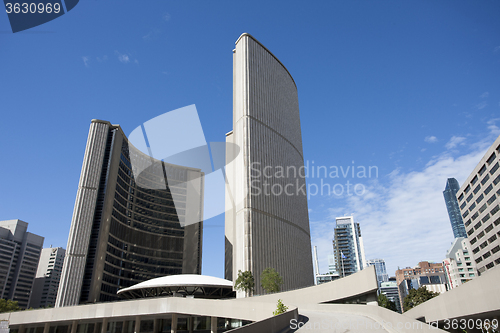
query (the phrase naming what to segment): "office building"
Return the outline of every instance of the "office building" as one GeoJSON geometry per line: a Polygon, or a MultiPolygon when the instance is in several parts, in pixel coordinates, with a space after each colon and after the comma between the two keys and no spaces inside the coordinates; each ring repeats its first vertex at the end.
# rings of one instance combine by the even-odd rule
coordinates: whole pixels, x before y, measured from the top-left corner
{"type": "Polygon", "coordinates": [[[460,188],[458,181],[454,178],[448,178],[445,189],[443,193],[449,217],[453,232],[455,238],[462,237],[467,238],[467,236],[461,214],[456,195],[460,188]]]}
{"type": "Polygon", "coordinates": [[[443,261],[446,281],[448,290],[452,289],[476,277],[477,277],[476,262],[471,258],[470,248],[470,244],[467,238],[460,237],[455,239],[451,246],[447,252],[446,257],[443,261]]]}
{"type": "Polygon", "coordinates": [[[60,247],[54,248],[44,248],[41,252],[40,258],[29,305],[30,308],[51,307],[55,305],[56,298],[66,250],[60,247]]]}
{"type": "Polygon", "coordinates": [[[443,265],[442,263],[434,263],[423,261],[413,268],[408,267],[403,269],[398,269],[396,272],[396,283],[397,281],[401,309],[403,309],[404,298],[408,295],[411,289],[417,289],[423,286],[430,291],[441,293],[446,291],[446,280],[443,265]]]}
{"type": "Polygon", "coordinates": [[[304,163],[297,88],[291,75],[279,60],[257,40],[248,34],[243,34],[236,42],[236,47],[233,53],[233,130],[226,135],[226,142],[231,144],[226,152],[226,159],[231,162],[225,167],[229,191],[226,197],[226,245],[225,278],[234,281],[240,271],[251,271],[255,279],[255,293],[260,294],[264,292],[260,284],[260,276],[263,270],[269,267],[274,268],[283,278],[282,291],[314,285],[309,221],[305,188],[304,163]],[[240,148],[239,154],[233,151],[234,144],[240,148]],[[278,176],[279,170],[284,171],[278,176]]]}
{"type": "Polygon", "coordinates": [[[476,262],[478,274],[481,274],[488,270],[500,265],[500,172],[499,168],[500,156],[500,135],[483,157],[463,184],[457,194],[458,201],[460,209],[469,241],[472,248],[472,256],[476,262]]]}
{"type": "Polygon", "coordinates": [[[371,266],[371,265],[375,266],[376,273],[379,286],[380,288],[381,283],[389,281],[389,277],[386,271],[385,261],[382,259],[370,259],[372,260],[367,260],[366,265],[367,266],[371,266]]]}
{"type": "Polygon", "coordinates": [[[387,281],[379,283],[379,294],[384,294],[387,298],[390,301],[394,302],[399,313],[402,313],[401,308],[401,303],[399,297],[399,290],[397,284],[398,283],[394,280],[395,281],[387,281]]]}
{"type": "Polygon", "coordinates": [[[366,261],[362,236],[359,223],[355,222],[353,216],[348,216],[346,217],[340,217],[336,218],[336,225],[334,231],[334,241],[335,271],[338,272],[341,277],[347,276],[363,269],[366,265],[366,261]]]}
{"type": "Polygon", "coordinates": [[[56,303],[56,307],[118,300],[117,290],[157,277],[184,273],[201,274],[202,222],[183,226],[187,214],[196,215],[198,221],[202,221],[203,173],[198,169],[164,163],[145,154],[130,144],[119,125],[113,125],[106,121],[92,120],[82,167],[67,247],[56,303]]]}
{"type": "Polygon", "coordinates": [[[28,223],[17,219],[15,220],[0,221],[0,298],[13,300],[18,302],[19,307],[24,308],[28,307],[40,255],[43,245],[44,238],[40,236],[27,232],[28,223]]]}

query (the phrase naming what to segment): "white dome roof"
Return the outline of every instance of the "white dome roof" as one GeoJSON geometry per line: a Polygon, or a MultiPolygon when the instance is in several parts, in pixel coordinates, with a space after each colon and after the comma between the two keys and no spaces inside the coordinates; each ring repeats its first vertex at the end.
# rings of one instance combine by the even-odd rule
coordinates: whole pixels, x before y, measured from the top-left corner
{"type": "Polygon", "coordinates": [[[142,282],[127,288],[121,289],[117,292],[119,294],[123,292],[142,289],[147,288],[168,287],[181,286],[188,287],[186,286],[199,287],[206,287],[233,288],[233,282],[231,281],[216,277],[202,275],[192,274],[179,274],[177,275],[172,275],[156,278],[142,282]]]}

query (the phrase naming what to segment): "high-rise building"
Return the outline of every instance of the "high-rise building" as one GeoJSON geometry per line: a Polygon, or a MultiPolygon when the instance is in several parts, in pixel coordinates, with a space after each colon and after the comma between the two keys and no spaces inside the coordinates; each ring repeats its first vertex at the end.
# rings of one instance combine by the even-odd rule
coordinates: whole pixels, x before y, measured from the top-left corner
{"type": "Polygon", "coordinates": [[[448,178],[445,189],[443,193],[447,209],[453,232],[455,238],[462,237],[467,238],[467,236],[461,214],[456,195],[460,188],[458,181],[454,178],[448,178]]]}
{"type": "Polygon", "coordinates": [[[389,281],[389,277],[386,270],[385,261],[382,259],[372,259],[366,261],[366,266],[371,266],[371,265],[375,266],[375,269],[378,283],[380,288],[381,283],[389,281]]]}
{"type": "Polygon", "coordinates": [[[65,249],[60,247],[54,248],[44,248],[41,252],[40,258],[29,305],[30,308],[53,307],[55,303],[65,255],[65,249]]]}
{"type": "Polygon", "coordinates": [[[226,159],[231,162],[226,165],[228,192],[226,199],[226,229],[225,278],[234,281],[240,271],[251,271],[255,279],[255,293],[261,294],[260,276],[263,270],[269,267],[274,268],[284,279],[282,290],[286,290],[313,285],[313,270],[304,167],[297,88],[293,79],[287,69],[272,53],[253,37],[245,33],[237,40],[233,56],[233,130],[227,134],[226,142],[230,143],[226,152],[226,159]],[[239,154],[233,150],[239,146],[239,154]]]}
{"type": "Polygon", "coordinates": [[[334,250],[336,271],[343,277],[357,272],[366,267],[366,261],[362,236],[359,223],[355,222],[353,216],[349,216],[345,217],[336,217],[336,226],[334,230],[334,250]]]}
{"type": "Polygon", "coordinates": [[[18,302],[19,307],[24,308],[28,307],[40,255],[43,245],[44,238],[40,236],[27,232],[28,223],[20,220],[8,220],[6,221],[0,221],[0,298],[13,300],[18,302]]]}
{"type": "Polygon", "coordinates": [[[500,169],[499,165],[500,159],[500,135],[483,157],[463,184],[457,194],[458,201],[460,209],[469,241],[472,248],[472,255],[477,265],[478,275],[495,266],[500,266],[500,169]]]}
{"type": "Polygon", "coordinates": [[[380,285],[379,290],[379,294],[384,294],[388,299],[390,301],[394,302],[399,313],[402,313],[401,308],[401,303],[399,297],[399,290],[397,284],[398,283],[394,280],[395,281],[391,281],[381,282],[380,285]]]}
{"type": "Polygon", "coordinates": [[[164,163],[145,154],[131,145],[119,125],[113,125],[106,121],[92,119],[78,188],[65,258],[56,303],[56,307],[117,300],[117,289],[131,286],[140,282],[161,276],[185,273],[201,274],[202,222],[183,226],[181,222],[185,221],[188,213],[197,215],[197,221],[202,221],[203,173],[196,169],[164,163]]]}
{"type": "Polygon", "coordinates": [[[459,286],[464,283],[478,276],[477,275],[476,264],[472,258],[470,251],[471,247],[467,238],[460,237],[455,239],[451,246],[447,252],[446,257],[443,261],[446,281],[449,290],[459,286]]]}
{"type": "Polygon", "coordinates": [[[396,272],[396,283],[397,281],[401,309],[403,309],[404,298],[408,295],[411,289],[417,289],[423,286],[430,291],[441,293],[446,291],[446,281],[444,269],[442,263],[434,263],[423,261],[413,268],[408,267],[403,269],[398,269],[396,272]]]}

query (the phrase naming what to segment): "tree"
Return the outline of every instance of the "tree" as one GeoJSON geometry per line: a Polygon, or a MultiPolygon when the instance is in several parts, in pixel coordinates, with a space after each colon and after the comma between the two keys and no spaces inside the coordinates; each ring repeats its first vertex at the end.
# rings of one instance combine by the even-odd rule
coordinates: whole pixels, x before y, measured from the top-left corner
{"type": "Polygon", "coordinates": [[[428,290],[424,287],[421,287],[417,289],[411,289],[408,294],[404,299],[403,303],[404,311],[405,312],[414,307],[425,302],[426,301],[435,297],[439,295],[439,293],[430,291],[428,290]]]}
{"type": "Polygon", "coordinates": [[[19,311],[22,309],[18,306],[18,302],[16,301],[1,299],[0,300],[0,313],[9,312],[19,311]]]}
{"type": "Polygon", "coordinates": [[[253,292],[255,283],[254,278],[251,271],[246,271],[242,272],[240,269],[238,272],[238,276],[235,282],[235,287],[236,289],[241,291],[245,291],[247,296],[251,296],[253,292]]]}
{"type": "Polygon", "coordinates": [[[397,312],[397,308],[395,302],[392,301],[387,298],[386,295],[381,293],[378,297],[378,305],[382,307],[386,308],[390,310],[395,311],[397,312]]]}
{"type": "Polygon", "coordinates": [[[283,280],[279,273],[274,269],[272,268],[267,268],[262,272],[261,277],[261,286],[266,292],[270,293],[279,292],[281,289],[281,285],[283,284],[283,280]]]}
{"type": "Polygon", "coordinates": [[[278,299],[277,305],[277,309],[273,313],[274,316],[284,313],[288,310],[288,307],[283,304],[281,299],[278,299]]]}

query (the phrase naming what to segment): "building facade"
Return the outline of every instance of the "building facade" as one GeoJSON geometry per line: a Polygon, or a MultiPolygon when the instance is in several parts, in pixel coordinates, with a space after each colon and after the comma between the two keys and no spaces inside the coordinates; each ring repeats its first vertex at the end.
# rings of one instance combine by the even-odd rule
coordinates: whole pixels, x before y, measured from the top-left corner
{"type": "Polygon", "coordinates": [[[401,303],[399,297],[399,290],[396,281],[385,281],[387,282],[382,282],[378,285],[380,285],[379,290],[379,294],[384,294],[388,299],[390,301],[394,302],[399,313],[402,313],[401,307],[401,303]]]}
{"type": "Polygon", "coordinates": [[[477,265],[478,275],[500,264],[500,169],[499,165],[500,161],[500,135],[483,157],[463,184],[457,194],[457,198],[467,234],[472,248],[472,255],[477,265]]]}
{"type": "Polygon", "coordinates": [[[187,214],[197,214],[198,221],[202,221],[203,174],[199,170],[165,163],[154,159],[138,150],[130,144],[119,125],[113,125],[106,121],[93,120],[91,124],[79,184],[64,263],[55,307],[118,300],[117,290],[149,279],[167,275],[186,273],[201,274],[202,222],[183,226],[187,214]]]}
{"type": "Polygon", "coordinates": [[[366,265],[366,261],[362,236],[359,223],[355,222],[353,216],[346,217],[340,217],[336,218],[336,226],[334,230],[334,238],[333,242],[335,261],[335,269],[341,277],[347,276],[363,269],[366,265]]]}
{"type": "Polygon", "coordinates": [[[260,276],[263,270],[269,267],[273,268],[283,277],[284,283],[281,289],[286,290],[313,285],[314,279],[305,179],[303,175],[304,164],[297,90],[294,80],[280,61],[266,48],[249,34],[244,34],[237,40],[233,56],[233,130],[227,134],[225,142],[229,143],[225,158],[231,162],[226,165],[228,191],[226,196],[225,247],[225,278],[234,281],[240,271],[251,271],[255,279],[256,294],[261,294],[260,276]],[[238,154],[233,150],[236,145],[240,149],[238,154]]]}
{"type": "Polygon", "coordinates": [[[381,283],[389,281],[389,277],[386,270],[385,261],[382,259],[372,259],[366,261],[366,266],[371,266],[371,265],[375,266],[376,276],[377,274],[377,280],[380,288],[381,283]]]}
{"type": "Polygon", "coordinates": [[[404,311],[403,305],[404,299],[408,294],[411,289],[417,289],[423,286],[430,291],[442,293],[446,291],[446,281],[444,269],[442,263],[434,263],[423,261],[413,268],[408,267],[403,269],[398,269],[396,272],[396,283],[397,281],[401,309],[404,311]]]}
{"type": "Polygon", "coordinates": [[[0,298],[13,300],[18,302],[19,307],[23,308],[27,308],[29,304],[33,285],[40,255],[43,245],[44,238],[40,236],[27,232],[28,223],[20,220],[9,220],[0,222],[0,298]]]}
{"type": "Polygon", "coordinates": [[[55,305],[56,298],[60,280],[65,254],[65,249],[60,247],[56,248],[44,248],[41,252],[40,258],[29,305],[30,308],[51,307],[55,305]]]}
{"type": "Polygon", "coordinates": [[[477,277],[476,263],[471,256],[471,247],[467,238],[460,237],[455,239],[450,248],[447,252],[446,257],[443,261],[443,264],[448,291],[472,279],[477,277]]]}
{"type": "Polygon", "coordinates": [[[448,178],[445,189],[443,192],[443,194],[449,217],[453,232],[455,238],[462,237],[467,238],[467,234],[464,225],[456,195],[460,188],[458,181],[454,178],[448,178]]]}

